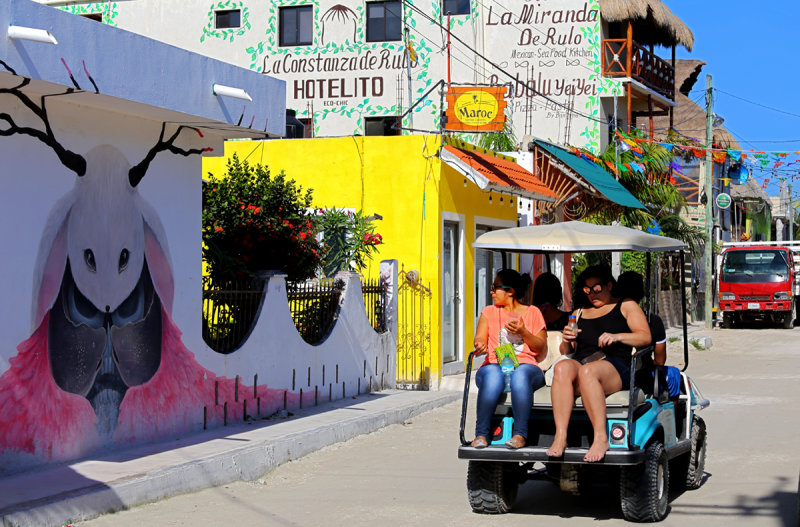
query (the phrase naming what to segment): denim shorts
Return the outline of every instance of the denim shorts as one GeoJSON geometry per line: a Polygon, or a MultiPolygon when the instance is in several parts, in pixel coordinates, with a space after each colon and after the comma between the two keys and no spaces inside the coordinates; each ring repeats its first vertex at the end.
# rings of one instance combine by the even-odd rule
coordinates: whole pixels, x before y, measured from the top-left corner
{"type": "Polygon", "coordinates": [[[630,364],[623,361],[615,357],[606,356],[603,360],[609,362],[617,371],[621,379],[622,383],[622,390],[627,390],[630,386],[630,364]]]}

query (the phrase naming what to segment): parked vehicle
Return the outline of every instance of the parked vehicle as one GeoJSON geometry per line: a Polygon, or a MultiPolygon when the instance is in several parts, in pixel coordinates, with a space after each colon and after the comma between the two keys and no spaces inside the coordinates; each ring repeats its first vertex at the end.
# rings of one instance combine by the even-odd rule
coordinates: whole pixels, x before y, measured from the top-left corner
{"type": "Polygon", "coordinates": [[[756,319],[764,319],[780,324],[786,329],[792,329],[795,317],[795,306],[798,296],[798,277],[795,261],[797,254],[787,246],[756,243],[752,244],[737,243],[724,249],[721,255],[718,292],[719,296],[719,308],[722,315],[722,327],[731,328],[735,322],[756,319]]]}
{"type": "MultiPolygon", "coordinates": [[[[513,420],[510,400],[502,398],[496,408],[492,424],[493,435],[487,448],[473,448],[465,436],[465,427],[473,354],[468,357],[461,416],[459,458],[468,460],[467,482],[468,498],[474,512],[494,514],[509,512],[514,505],[519,484],[529,479],[547,479],[558,483],[563,491],[578,494],[598,484],[618,488],[622,513],[626,520],[652,522],[661,520],[667,515],[670,486],[697,489],[703,481],[706,450],[706,425],[696,412],[710,404],[701,394],[694,382],[680,371],[681,393],[673,398],[658,386],[658,375],[653,376],[653,386],[637,386],[634,374],[627,389],[607,396],[607,426],[610,448],[601,462],[587,463],[584,458],[592,438],[591,424],[579,397],[571,416],[567,449],[560,458],[550,458],[546,452],[553,440],[555,431],[549,386],[534,391],[527,445],[515,451],[504,446],[504,441],[510,437],[513,420]]],[[[600,226],[579,222],[568,222],[552,225],[522,227],[492,231],[479,237],[472,247],[504,252],[544,254],[619,251],[643,251],[647,253],[648,277],[650,269],[650,253],[656,251],[679,251],[682,264],[686,245],[681,241],[618,226],[600,226]]],[[[644,358],[652,354],[653,346],[633,351],[631,359],[633,372],[643,366],[644,358]]],[[[684,344],[684,371],[689,362],[685,307],[683,314],[684,344]]],[[[646,297],[646,312],[651,304],[646,297]]]]}

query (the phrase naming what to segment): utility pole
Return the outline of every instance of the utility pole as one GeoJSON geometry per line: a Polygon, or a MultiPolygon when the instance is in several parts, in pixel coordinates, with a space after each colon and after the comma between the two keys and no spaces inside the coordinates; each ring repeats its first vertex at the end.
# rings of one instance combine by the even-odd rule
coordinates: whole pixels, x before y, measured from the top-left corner
{"type": "Polygon", "coordinates": [[[789,218],[789,241],[794,241],[794,213],[792,191],[792,178],[790,177],[788,185],[788,208],[787,210],[789,218]]]}
{"type": "Polygon", "coordinates": [[[705,283],[704,306],[705,328],[710,330],[713,326],[712,316],[713,298],[713,287],[712,262],[714,257],[713,246],[713,185],[712,176],[713,172],[712,155],[713,102],[712,85],[712,76],[707,74],[706,91],[706,141],[704,190],[706,195],[705,214],[706,235],[704,253],[705,267],[705,283]]]}

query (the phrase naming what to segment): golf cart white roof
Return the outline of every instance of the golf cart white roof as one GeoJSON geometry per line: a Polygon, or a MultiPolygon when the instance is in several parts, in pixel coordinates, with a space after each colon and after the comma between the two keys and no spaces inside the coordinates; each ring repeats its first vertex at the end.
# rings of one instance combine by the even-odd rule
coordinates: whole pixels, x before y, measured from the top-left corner
{"type": "Polygon", "coordinates": [[[681,250],[687,250],[688,246],[683,241],[621,226],[596,225],[578,221],[572,221],[545,225],[510,228],[491,231],[479,236],[472,245],[475,249],[506,251],[520,253],[548,253],[571,252],[630,251],[659,252],[681,250]]]}

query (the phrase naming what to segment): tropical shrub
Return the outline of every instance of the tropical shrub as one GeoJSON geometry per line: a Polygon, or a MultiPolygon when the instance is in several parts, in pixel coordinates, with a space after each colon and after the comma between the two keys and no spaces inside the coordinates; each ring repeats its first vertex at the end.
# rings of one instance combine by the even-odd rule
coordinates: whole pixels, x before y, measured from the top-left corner
{"type": "Polygon", "coordinates": [[[325,276],[330,276],[340,270],[349,270],[362,271],[366,264],[378,250],[378,246],[383,242],[382,236],[375,231],[372,218],[364,216],[361,210],[355,212],[339,209],[318,209],[315,221],[317,230],[321,235],[322,254],[321,259],[321,267],[325,276]]]}
{"type": "Polygon", "coordinates": [[[312,203],[312,189],[304,190],[282,172],[273,176],[268,168],[259,164],[252,166],[235,155],[228,161],[225,174],[220,176],[210,173],[203,187],[203,257],[212,280],[226,280],[239,278],[265,270],[280,270],[293,280],[313,277],[320,262],[321,248],[315,236],[313,218],[308,212],[312,203]]]}

